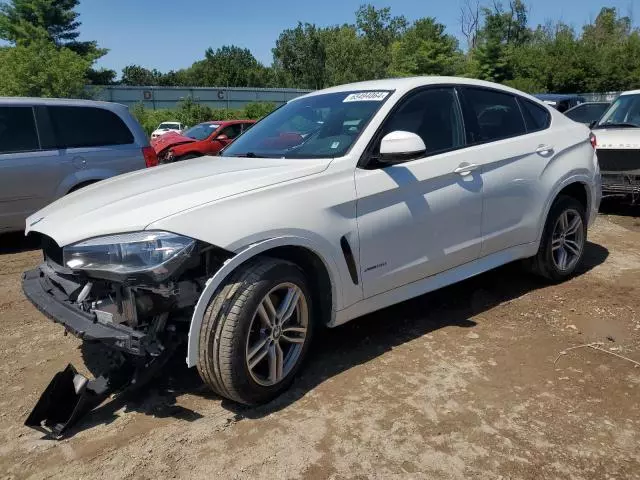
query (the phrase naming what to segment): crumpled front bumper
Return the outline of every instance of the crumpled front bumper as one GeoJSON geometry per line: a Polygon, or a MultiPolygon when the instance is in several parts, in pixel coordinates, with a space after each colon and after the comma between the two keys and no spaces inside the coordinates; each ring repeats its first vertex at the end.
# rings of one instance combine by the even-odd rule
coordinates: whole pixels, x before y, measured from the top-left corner
{"type": "Polygon", "coordinates": [[[158,345],[146,334],[123,325],[114,323],[101,322],[94,313],[84,311],[76,304],[71,302],[63,290],[57,287],[41,267],[23,273],[22,288],[26,296],[39,310],[56,323],[62,324],[67,331],[84,340],[91,341],[97,341],[115,349],[137,356],[143,356],[147,354],[157,355],[158,351],[158,345]]]}

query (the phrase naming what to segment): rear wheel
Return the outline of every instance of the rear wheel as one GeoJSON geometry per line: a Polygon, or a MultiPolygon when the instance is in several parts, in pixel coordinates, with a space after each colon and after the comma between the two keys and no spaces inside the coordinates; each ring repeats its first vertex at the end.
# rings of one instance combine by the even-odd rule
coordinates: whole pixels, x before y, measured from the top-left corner
{"type": "Polygon", "coordinates": [[[303,273],[295,264],[281,260],[264,258],[257,260],[239,268],[212,299],[207,309],[201,326],[198,370],[203,380],[219,395],[244,404],[253,405],[268,402],[288,388],[307,353],[313,332],[312,303],[307,281],[303,273]]]}
{"type": "Polygon", "coordinates": [[[583,205],[571,196],[560,196],[554,203],[549,213],[537,255],[529,260],[530,270],[555,282],[563,281],[573,275],[583,259],[587,235],[586,214],[583,205]]]}

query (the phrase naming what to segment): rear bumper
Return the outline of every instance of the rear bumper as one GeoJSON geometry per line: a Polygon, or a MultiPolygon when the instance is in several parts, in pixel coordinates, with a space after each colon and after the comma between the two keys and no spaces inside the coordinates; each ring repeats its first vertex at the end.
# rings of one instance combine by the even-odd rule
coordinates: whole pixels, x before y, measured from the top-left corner
{"type": "Polygon", "coordinates": [[[63,325],[67,331],[84,340],[100,342],[112,348],[137,356],[143,356],[147,354],[156,354],[157,346],[147,335],[120,324],[99,322],[95,314],[81,310],[78,306],[70,301],[66,295],[51,282],[40,268],[24,272],[22,284],[23,290],[27,298],[44,314],[56,323],[63,325]]]}

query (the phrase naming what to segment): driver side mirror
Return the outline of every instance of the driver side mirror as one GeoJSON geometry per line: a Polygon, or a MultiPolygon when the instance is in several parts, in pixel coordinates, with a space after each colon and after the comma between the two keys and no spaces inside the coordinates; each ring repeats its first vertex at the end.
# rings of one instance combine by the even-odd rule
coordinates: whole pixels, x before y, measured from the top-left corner
{"type": "Polygon", "coordinates": [[[228,140],[228,136],[224,134],[221,134],[219,135],[214,139],[219,140],[228,140]]]}
{"type": "Polygon", "coordinates": [[[596,125],[599,122],[596,120],[594,120],[588,125],[590,129],[593,129],[596,125]]]}
{"type": "Polygon", "coordinates": [[[387,164],[394,164],[417,158],[423,155],[426,151],[426,146],[421,137],[414,133],[403,131],[394,131],[384,136],[381,141],[380,146],[380,155],[379,162],[387,164]]]}

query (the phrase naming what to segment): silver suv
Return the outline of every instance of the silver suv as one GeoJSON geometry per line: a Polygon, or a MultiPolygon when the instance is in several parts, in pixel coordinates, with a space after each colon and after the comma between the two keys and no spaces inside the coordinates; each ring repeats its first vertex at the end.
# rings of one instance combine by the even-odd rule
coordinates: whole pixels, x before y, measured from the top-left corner
{"type": "Polygon", "coordinates": [[[157,158],[142,128],[124,105],[93,101],[26,98],[0,98],[0,232],[22,230],[27,216],[58,198],[94,182],[138,169],[157,165],[157,158]]]}

